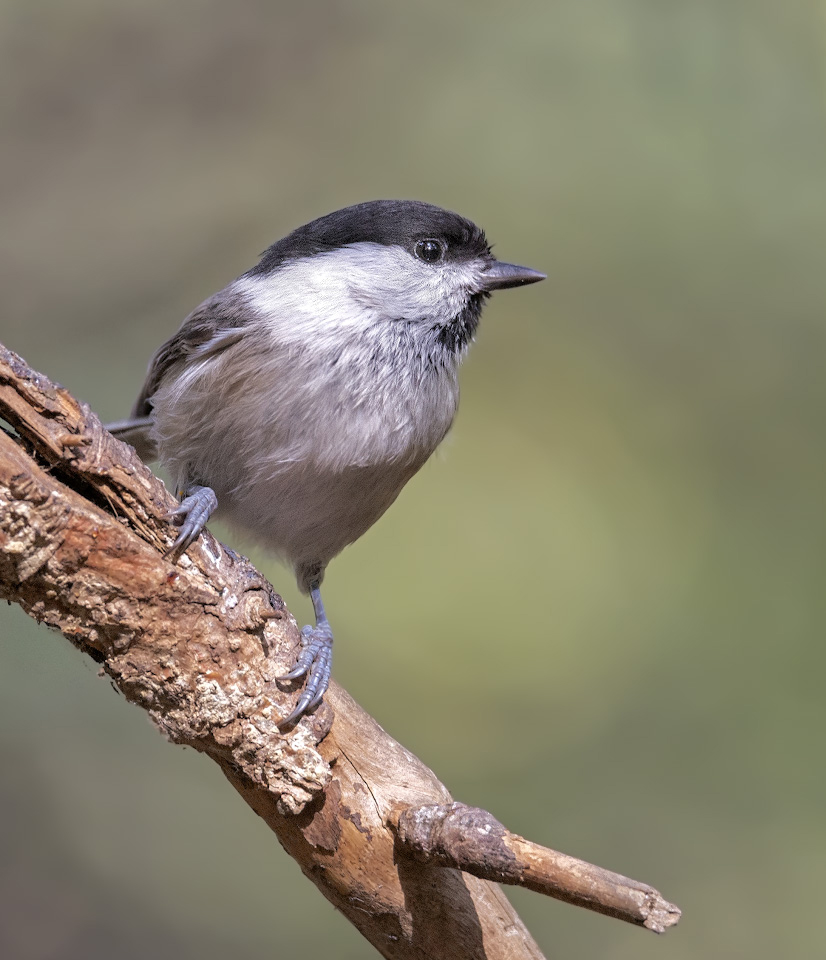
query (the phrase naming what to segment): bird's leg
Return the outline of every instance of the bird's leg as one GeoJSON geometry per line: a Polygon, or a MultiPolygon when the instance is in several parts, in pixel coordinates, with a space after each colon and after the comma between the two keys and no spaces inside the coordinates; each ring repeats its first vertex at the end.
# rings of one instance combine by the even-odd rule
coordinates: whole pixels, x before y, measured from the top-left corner
{"type": "Polygon", "coordinates": [[[178,507],[168,513],[168,518],[181,529],[173,545],[166,551],[165,556],[175,562],[202,533],[211,515],[217,507],[218,501],[215,492],[208,486],[193,485],[187,488],[178,507]]]}
{"type": "Polygon", "coordinates": [[[301,630],[302,648],[294,668],[279,680],[292,680],[307,674],[307,683],[295,707],[288,717],[278,723],[279,727],[284,727],[294,722],[320,702],[329,685],[331,670],[333,635],[323,605],[318,580],[311,584],[310,594],[314,609],[316,623],[314,627],[306,626],[301,630]]]}
{"type": "MultiPolygon", "coordinates": [[[[279,723],[280,728],[294,722],[320,702],[329,685],[331,670],[333,636],[320,593],[320,583],[316,580],[311,583],[310,593],[315,615],[315,627],[306,626],[301,630],[302,648],[292,671],[277,679],[289,681],[307,675],[307,683],[295,707],[288,717],[279,723]]],[[[164,555],[175,562],[200,535],[218,504],[216,493],[208,486],[193,485],[187,488],[178,507],[167,515],[181,529],[174,543],[164,555]]]]}

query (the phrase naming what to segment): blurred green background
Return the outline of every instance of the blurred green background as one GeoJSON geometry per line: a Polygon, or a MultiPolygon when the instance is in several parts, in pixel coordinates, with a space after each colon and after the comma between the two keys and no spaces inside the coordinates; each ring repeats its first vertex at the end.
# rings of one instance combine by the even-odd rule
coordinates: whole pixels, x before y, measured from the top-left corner
{"type": "MultiPolygon", "coordinates": [[[[325,595],[337,637],[336,677],[389,731],[434,768],[460,800],[487,808],[519,834],[654,884],[685,910],[682,924],[663,938],[520,891],[512,898],[545,952],[556,958],[810,957],[821,954],[826,841],[823,743],[826,347],[826,4],[812,0],[559,0],[553,3],[205,2],[6,0],[0,4],[0,238],[1,340],[112,419],[127,414],[151,353],[197,302],[252,265],[262,248],[300,223],[349,203],[376,197],[415,197],[456,209],[483,225],[501,257],[548,271],[547,283],[493,298],[463,374],[463,407],[451,437],[379,525],[331,565],[325,595]]],[[[8,960],[287,956],[356,958],[375,954],[318,894],[207,759],[168,745],[68,643],[9,607],[0,611],[0,952],[8,960]]],[[[301,620],[310,615],[289,574],[251,550],[301,620]]]]}

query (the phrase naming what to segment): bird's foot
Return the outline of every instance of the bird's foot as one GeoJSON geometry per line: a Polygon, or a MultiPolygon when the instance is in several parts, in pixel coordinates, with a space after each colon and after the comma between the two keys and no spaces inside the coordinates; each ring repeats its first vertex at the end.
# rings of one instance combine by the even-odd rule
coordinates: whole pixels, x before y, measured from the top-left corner
{"type": "Polygon", "coordinates": [[[205,486],[193,486],[177,508],[170,511],[167,515],[172,522],[181,529],[173,545],[163,555],[174,562],[196,541],[205,528],[209,518],[218,505],[217,497],[212,488],[205,486]]]}
{"type": "Polygon", "coordinates": [[[278,724],[279,728],[290,725],[315,707],[322,699],[329,685],[331,672],[333,636],[328,623],[324,623],[315,627],[306,626],[301,630],[302,648],[293,670],[278,679],[284,681],[292,680],[307,675],[307,683],[292,712],[278,724]]]}

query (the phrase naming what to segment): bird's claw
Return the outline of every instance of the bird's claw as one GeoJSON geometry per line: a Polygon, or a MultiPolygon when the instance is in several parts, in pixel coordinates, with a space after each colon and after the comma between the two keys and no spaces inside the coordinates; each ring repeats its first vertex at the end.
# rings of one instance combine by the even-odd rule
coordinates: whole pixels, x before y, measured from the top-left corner
{"type": "Polygon", "coordinates": [[[174,562],[196,541],[205,528],[210,516],[218,506],[217,494],[209,487],[196,485],[175,509],[168,512],[167,517],[175,525],[181,528],[173,545],[163,555],[174,562]]]}
{"type": "Polygon", "coordinates": [[[313,709],[322,699],[329,685],[331,674],[333,637],[329,627],[314,627],[306,626],[301,630],[302,648],[294,667],[289,673],[277,679],[284,681],[290,681],[307,675],[307,683],[292,712],[278,724],[280,729],[295,722],[304,714],[313,709]]]}

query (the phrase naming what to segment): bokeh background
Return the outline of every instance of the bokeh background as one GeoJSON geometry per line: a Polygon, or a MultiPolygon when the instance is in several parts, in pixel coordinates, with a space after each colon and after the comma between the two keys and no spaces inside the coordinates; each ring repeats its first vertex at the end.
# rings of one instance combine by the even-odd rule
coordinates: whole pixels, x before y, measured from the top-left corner
{"type": "MultiPolygon", "coordinates": [[[[654,884],[684,909],[683,923],[663,938],[520,891],[512,896],[542,948],[553,958],[815,957],[824,951],[824,659],[826,242],[826,5],[818,0],[558,0],[550,2],[339,2],[4,0],[0,5],[0,339],[112,420],[128,412],[151,352],[201,299],[250,266],[266,245],[306,220],[363,198],[415,197],[453,208],[483,224],[501,257],[548,271],[547,283],[494,297],[463,375],[463,407],[451,438],[380,523],[331,566],[325,594],[337,636],[336,676],[382,724],[435,769],[461,800],[484,807],[525,836],[654,884]]],[[[207,759],[167,744],[66,641],[9,607],[0,613],[0,954],[9,960],[375,955],[311,886],[207,759]]],[[[287,572],[249,548],[301,620],[310,614],[287,572]]]]}

